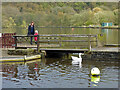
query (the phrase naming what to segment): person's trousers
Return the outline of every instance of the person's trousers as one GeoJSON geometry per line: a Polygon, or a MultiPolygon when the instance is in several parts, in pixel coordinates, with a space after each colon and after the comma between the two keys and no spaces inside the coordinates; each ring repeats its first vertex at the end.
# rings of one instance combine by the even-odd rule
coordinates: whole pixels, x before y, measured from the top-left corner
{"type": "MultiPolygon", "coordinates": [[[[32,41],[33,37],[31,36],[30,39],[30,43],[32,46],[32,41]]],[[[29,35],[33,35],[35,34],[27,34],[29,37],[29,35]]]]}
{"type": "Polygon", "coordinates": [[[32,41],[33,37],[31,37],[31,42],[30,42],[32,45],[32,41]]]}

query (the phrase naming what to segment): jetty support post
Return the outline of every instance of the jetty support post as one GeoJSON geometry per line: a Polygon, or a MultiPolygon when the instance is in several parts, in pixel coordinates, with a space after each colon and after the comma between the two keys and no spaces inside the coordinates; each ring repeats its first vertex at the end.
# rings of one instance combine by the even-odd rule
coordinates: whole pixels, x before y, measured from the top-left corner
{"type": "Polygon", "coordinates": [[[15,49],[17,49],[17,38],[18,37],[14,36],[15,40],[15,49]]]}
{"type": "Polygon", "coordinates": [[[39,35],[37,35],[37,52],[39,52],[39,35]]]}

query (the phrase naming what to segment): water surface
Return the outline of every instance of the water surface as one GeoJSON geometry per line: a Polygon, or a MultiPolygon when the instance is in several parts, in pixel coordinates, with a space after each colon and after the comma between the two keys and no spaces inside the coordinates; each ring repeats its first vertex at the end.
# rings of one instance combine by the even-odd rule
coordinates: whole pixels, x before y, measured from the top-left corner
{"type": "MultiPolygon", "coordinates": [[[[36,27],[35,30],[36,28],[39,32],[39,34],[93,34],[98,35],[98,39],[100,44],[105,44],[103,45],[108,44],[118,44],[118,29],[100,29],[86,28],[73,28],[75,29],[69,28],[42,28],[36,27]]],[[[26,29],[28,28],[21,28],[15,27],[17,28],[3,28],[2,31],[4,33],[9,33],[7,32],[12,33],[16,33],[18,35],[27,35],[28,30],[26,29]]]]}
{"type": "MultiPolygon", "coordinates": [[[[118,88],[118,61],[114,60],[113,61],[103,60],[98,61],[96,60],[83,60],[81,68],[80,68],[79,64],[78,66],[75,66],[71,64],[72,60],[64,57],[62,58],[57,58],[53,57],[55,58],[43,58],[42,60],[38,60],[33,62],[23,63],[19,63],[3,64],[2,68],[3,70],[2,84],[3,88],[91,88],[95,87],[100,88],[118,88]],[[101,72],[100,77],[92,77],[90,73],[90,70],[95,66],[99,68],[101,72]]],[[[118,29],[99,29],[73,28],[75,29],[69,28],[36,28],[39,32],[39,34],[94,34],[98,35],[99,44],[103,45],[108,44],[117,44],[118,42],[118,29]]],[[[7,29],[3,29],[2,31],[6,33],[6,32],[10,32],[12,33],[16,32],[18,36],[19,35],[26,35],[27,33],[27,29],[15,28],[11,28],[7,29]]]]}
{"type": "Polygon", "coordinates": [[[103,61],[87,60],[83,60],[81,68],[80,67],[79,65],[72,65],[71,62],[72,60],[70,59],[58,58],[44,58],[41,60],[39,60],[26,63],[3,64],[2,69],[3,67],[3,72],[2,83],[3,88],[43,88],[94,88],[92,87],[101,88],[117,88],[118,86],[118,62],[116,61],[103,61]],[[98,77],[92,77],[90,73],[90,70],[95,66],[99,68],[101,72],[100,76],[98,77]]]}

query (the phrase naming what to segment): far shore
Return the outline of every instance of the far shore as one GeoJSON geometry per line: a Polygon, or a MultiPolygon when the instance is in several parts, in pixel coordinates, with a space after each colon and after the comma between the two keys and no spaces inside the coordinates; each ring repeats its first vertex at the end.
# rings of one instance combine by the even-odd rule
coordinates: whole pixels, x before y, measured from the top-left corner
{"type": "Polygon", "coordinates": [[[106,29],[120,29],[120,27],[116,26],[106,26],[102,27],[104,26],[98,26],[91,25],[87,26],[37,26],[40,28],[93,28],[106,29]]]}
{"type": "MultiPolygon", "coordinates": [[[[105,29],[120,29],[120,27],[118,26],[106,26],[94,25],[91,25],[87,26],[35,26],[38,28],[92,28],[105,29]]],[[[23,27],[19,27],[18,25],[18,27],[23,29],[26,28],[27,30],[27,26],[23,27]]],[[[4,28],[9,28],[7,27],[1,27],[4,28]]],[[[11,28],[15,28],[13,27],[8,27],[11,28]]]]}

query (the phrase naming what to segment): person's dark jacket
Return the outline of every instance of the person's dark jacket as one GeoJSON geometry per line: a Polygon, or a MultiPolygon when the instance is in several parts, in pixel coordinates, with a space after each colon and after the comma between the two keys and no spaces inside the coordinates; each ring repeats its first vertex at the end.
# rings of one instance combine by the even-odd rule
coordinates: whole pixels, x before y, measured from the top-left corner
{"type": "Polygon", "coordinates": [[[29,25],[28,28],[28,35],[34,35],[35,33],[35,29],[33,24],[33,32],[31,32],[31,25],[29,25]]]}

